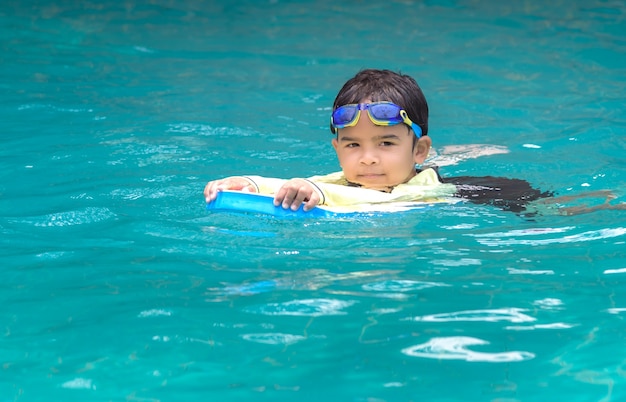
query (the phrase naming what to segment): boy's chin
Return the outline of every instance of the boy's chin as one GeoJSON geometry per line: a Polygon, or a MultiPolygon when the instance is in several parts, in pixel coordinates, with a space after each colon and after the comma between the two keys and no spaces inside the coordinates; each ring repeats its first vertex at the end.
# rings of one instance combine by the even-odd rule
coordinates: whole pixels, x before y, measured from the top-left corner
{"type": "Polygon", "coordinates": [[[362,187],[367,189],[376,190],[380,191],[385,190],[393,186],[386,186],[378,184],[374,185],[362,185],[362,187]]]}
{"type": "Polygon", "coordinates": [[[388,184],[390,185],[378,183],[358,183],[361,187],[361,188],[378,191],[388,192],[391,188],[395,187],[395,185],[393,184],[388,184]]]}

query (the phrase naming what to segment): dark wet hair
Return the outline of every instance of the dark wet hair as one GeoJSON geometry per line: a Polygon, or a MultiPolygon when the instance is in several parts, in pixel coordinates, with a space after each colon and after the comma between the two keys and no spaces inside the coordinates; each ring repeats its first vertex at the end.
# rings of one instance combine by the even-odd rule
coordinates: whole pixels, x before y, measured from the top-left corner
{"type": "Polygon", "coordinates": [[[392,102],[403,108],[413,122],[419,125],[422,130],[422,135],[428,135],[428,105],[422,90],[414,79],[407,75],[389,70],[366,69],[359,72],[345,83],[337,95],[333,105],[333,111],[342,105],[359,103],[362,99],[369,98],[372,102],[387,101],[392,102]]]}

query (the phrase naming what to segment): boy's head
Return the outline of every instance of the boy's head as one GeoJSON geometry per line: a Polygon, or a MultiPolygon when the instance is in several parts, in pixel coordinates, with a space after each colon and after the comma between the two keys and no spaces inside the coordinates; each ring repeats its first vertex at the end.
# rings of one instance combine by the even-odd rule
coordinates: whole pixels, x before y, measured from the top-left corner
{"type": "Polygon", "coordinates": [[[333,111],[344,105],[361,103],[363,99],[368,99],[372,102],[389,101],[403,108],[413,122],[420,126],[423,135],[428,135],[428,105],[420,87],[412,77],[388,70],[367,69],[361,71],[345,83],[337,95],[333,105],[333,111]]]}
{"type": "Polygon", "coordinates": [[[428,108],[426,100],[416,81],[411,77],[387,70],[377,70],[370,69],[362,71],[346,82],[336,97],[333,107],[333,112],[345,105],[360,104],[357,109],[357,114],[350,124],[330,128],[338,134],[333,143],[342,169],[347,180],[366,188],[389,191],[397,185],[409,181],[416,173],[414,165],[423,163],[429,152],[432,140],[427,136],[428,128],[428,108]],[[379,111],[371,107],[378,102],[390,102],[395,105],[384,104],[379,111]],[[388,110],[390,119],[378,119],[379,114],[385,115],[388,110]]]}

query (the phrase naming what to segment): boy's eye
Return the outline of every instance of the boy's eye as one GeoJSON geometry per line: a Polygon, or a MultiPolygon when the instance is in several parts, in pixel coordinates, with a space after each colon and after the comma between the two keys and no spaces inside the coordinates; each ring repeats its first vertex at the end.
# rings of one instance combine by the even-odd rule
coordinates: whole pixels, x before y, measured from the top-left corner
{"type": "Polygon", "coordinates": [[[382,146],[391,146],[396,145],[392,142],[388,141],[384,141],[379,144],[382,146]]]}
{"type": "Polygon", "coordinates": [[[349,143],[345,146],[348,148],[352,148],[357,147],[360,145],[357,143],[349,143]]]}

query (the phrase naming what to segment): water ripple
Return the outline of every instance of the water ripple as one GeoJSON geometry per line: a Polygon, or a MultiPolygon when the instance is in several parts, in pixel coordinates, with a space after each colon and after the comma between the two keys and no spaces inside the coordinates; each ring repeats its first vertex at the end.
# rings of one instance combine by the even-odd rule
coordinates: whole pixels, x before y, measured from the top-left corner
{"type": "Polygon", "coordinates": [[[473,321],[492,322],[507,321],[515,323],[530,322],[535,321],[536,319],[521,312],[528,310],[517,308],[503,308],[501,309],[469,310],[457,312],[436,314],[422,316],[418,316],[407,319],[413,321],[438,322],[463,321],[473,321]]]}
{"type": "Polygon", "coordinates": [[[242,338],[248,341],[259,343],[277,345],[288,345],[293,344],[306,339],[304,336],[298,335],[289,334],[281,333],[254,333],[248,334],[241,335],[242,338]]]}
{"type": "Polygon", "coordinates": [[[342,310],[353,305],[357,301],[349,301],[334,299],[327,299],[322,298],[318,299],[309,299],[297,300],[281,303],[271,303],[245,310],[252,313],[258,313],[266,315],[279,315],[302,316],[319,316],[342,315],[347,314],[342,310]]]}
{"type": "Polygon", "coordinates": [[[67,381],[62,384],[61,385],[62,388],[71,389],[85,389],[96,390],[96,387],[91,379],[81,378],[75,378],[75,379],[67,381]]]}
{"type": "Polygon", "coordinates": [[[574,324],[570,324],[559,322],[555,323],[547,324],[541,324],[526,326],[508,326],[504,328],[507,330],[516,330],[520,331],[524,330],[547,329],[569,329],[574,327],[574,324]]]}
{"type": "Polygon", "coordinates": [[[522,361],[532,359],[536,356],[532,353],[523,351],[514,351],[494,353],[481,352],[477,352],[467,349],[466,346],[479,345],[486,345],[490,342],[476,338],[461,336],[445,337],[433,338],[429,341],[425,343],[409,347],[401,350],[403,354],[414,357],[418,357],[434,359],[463,360],[470,362],[486,362],[497,363],[522,361]]]}
{"type": "Polygon", "coordinates": [[[13,219],[12,222],[17,223],[27,224],[39,227],[58,227],[71,226],[94,223],[104,221],[117,216],[107,208],[103,207],[88,207],[83,209],[49,214],[41,216],[28,217],[21,219],[13,219]]]}
{"type": "MultiPolygon", "coordinates": [[[[496,238],[497,234],[485,235],[469,235],[475,237],[479,243],[488,246],[499,246],[522,245],[534,246],[571,243],[592,241],[622,236],[626,233],[626,228],[621,227],[615,228],[607,228],[598,230],[594,230],[558,238],[536,239],[532,240],[524,239],[515,239],[505,240],[501,238],[496,238]]],[[[512,234],[502,234],[502,237],[508,237],[512,234]]],[[[544,234],[544,232],[536,232],[539,234],[544,234]]],[[[523,235],[535,234],[533,233],[527,233],[523,235]]]]}
{"type": "Polygon", "coordinates": [[[447,284],[434,282],[430,282],[407,280],[386,280],[388,281],[375,282],[362,285],[362,289],[367,291],[386,292],[392,291],[395,292],[408,292],[430,288],[435,287],[441,287],[452,286],[447,284]]]}

